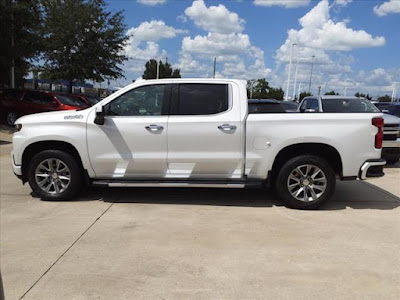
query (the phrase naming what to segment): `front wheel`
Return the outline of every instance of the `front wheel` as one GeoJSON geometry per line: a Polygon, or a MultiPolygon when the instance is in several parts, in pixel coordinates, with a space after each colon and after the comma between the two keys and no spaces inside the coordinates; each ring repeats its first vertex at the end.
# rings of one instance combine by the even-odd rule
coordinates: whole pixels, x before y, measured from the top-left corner
{"type": "Polygon", "coordinates": [[[17,119],[17,114],[15,112],[11,111],[7,113],[6,120],[8,125],[10,126],[14,126],[15,122],[17,119]]]}
{"type": "Polygon", "coordinates": [[[332,196],[335,188],[336,180],[335,173],[329,164],[323,159],[316,156],[308,155],[304,155],[294,158],[285,163],[279,172],[276,181],[276,189],[281,199],[287,207],[299,209],[315,209],[319,207],[332,196]]]}
{"type": "Polygon", "coordinates": [[[29,166],[28,173],[28,181],[33,191],[44,200],[67,200],[73,198],[79,191],[82,184],[82,170],[76,158],[65,152],[58,150],[47,150],[41,152],[34,156],[29,166]]]}

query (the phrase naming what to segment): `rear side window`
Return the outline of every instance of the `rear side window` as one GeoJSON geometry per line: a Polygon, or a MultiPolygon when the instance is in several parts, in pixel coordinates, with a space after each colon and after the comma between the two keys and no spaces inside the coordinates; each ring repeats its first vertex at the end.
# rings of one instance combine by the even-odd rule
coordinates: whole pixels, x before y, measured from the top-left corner
{"type": "Polygon", "coordinates": [[[220,113],[228,110],[228,84],[180,84],[179,86],[178,115],[210,115],[220,113]]]}

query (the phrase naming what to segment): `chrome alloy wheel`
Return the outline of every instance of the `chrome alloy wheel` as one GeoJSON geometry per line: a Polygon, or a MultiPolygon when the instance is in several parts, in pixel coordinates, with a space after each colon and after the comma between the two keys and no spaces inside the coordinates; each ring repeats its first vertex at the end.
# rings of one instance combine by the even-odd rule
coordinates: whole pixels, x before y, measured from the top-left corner
{"type": "Polygon", "coordinates": [[[327,179],[324,172],[318,167],[314,165],[310,164],[304,164],[306,165],[301,165],[295,168],[290,174],[287,181],[287,187],[291,195],[299,201],[308,202],[314,201],[320,198],[324,193],[327,187],[327,179]]]}
{"type": "Polygon", "coordinates": [[[65,191],[68,187],[70,183],[71,179],[71,173],[69,168],[64,162],[59,159],[55,158],[51,158],[42,161],[37,167],[35,171],[35,179],[38,186],[44,191],[48,193],[55,194],[59,194],[65,191]]]}

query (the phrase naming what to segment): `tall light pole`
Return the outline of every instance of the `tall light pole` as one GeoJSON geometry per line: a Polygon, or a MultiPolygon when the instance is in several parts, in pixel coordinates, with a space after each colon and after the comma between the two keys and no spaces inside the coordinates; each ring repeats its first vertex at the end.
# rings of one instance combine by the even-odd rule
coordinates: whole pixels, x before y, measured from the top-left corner
{"type": "Polygon", "coordinates": [[[286,101],[288,100],[289,94],[290,77],[291,73],[292,56],[293,52],[293,47],[298,44],[294,43],[292,43],[291,45],[290,58],[288,74],[287,84],[286,95],[286,101]]]}
{"type": "Polygon", "coordinates": [[[304,59],[306,58],[297,58],[296,69],[295,74],[295,78],[293,88],[293,99],[295,99],[296,93],[297,79],[298,71],[299,61],[304,59]]]}
{"type": "Polygon", "coordinates": [[[309,87],[308,92],[309,94],[311,90],[312,76],[313,72],[313,68],[315,56],[313,54],[312,59],[312,63],[311,67],[310,76],[309,87]]]}
{"type": "Polygon", "coordinates": [[[344,96],[347,96],[347,91],[348,87],[346,85],[344,92],[344,96]]]}
{"type": "Polygon", "coordinates": [[[396,95],[397,91],[397,84],[400,82],[392,82],[393,86],[392,96],[391,98],[391,102],[394,102],[395,100],[396,95]]]}
{"type": "Polygon", "coordinates": [[[302,82],[301,81],[299,82],[298,93],[297,98],[300,103],[301,86],[302,82]]]}
{"type": "Polygon", "coordinates": [[[216,70],[216,65],[217,59],[215,56],[214,61],[214,65],[213,74],[213,78],[215,78],[216,70]]]}

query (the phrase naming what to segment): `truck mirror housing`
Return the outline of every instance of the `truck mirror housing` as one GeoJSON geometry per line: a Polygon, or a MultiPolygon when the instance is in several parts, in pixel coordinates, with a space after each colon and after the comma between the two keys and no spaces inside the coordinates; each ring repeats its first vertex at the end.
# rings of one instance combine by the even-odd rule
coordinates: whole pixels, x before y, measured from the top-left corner
{"type": "Polygon", "coordinates": [[[96,107],[96,116],[94,122],[95,124],[100,125],[104,125],[105,121],[105,114],[103,106],[100,106],[96,107]]]}

